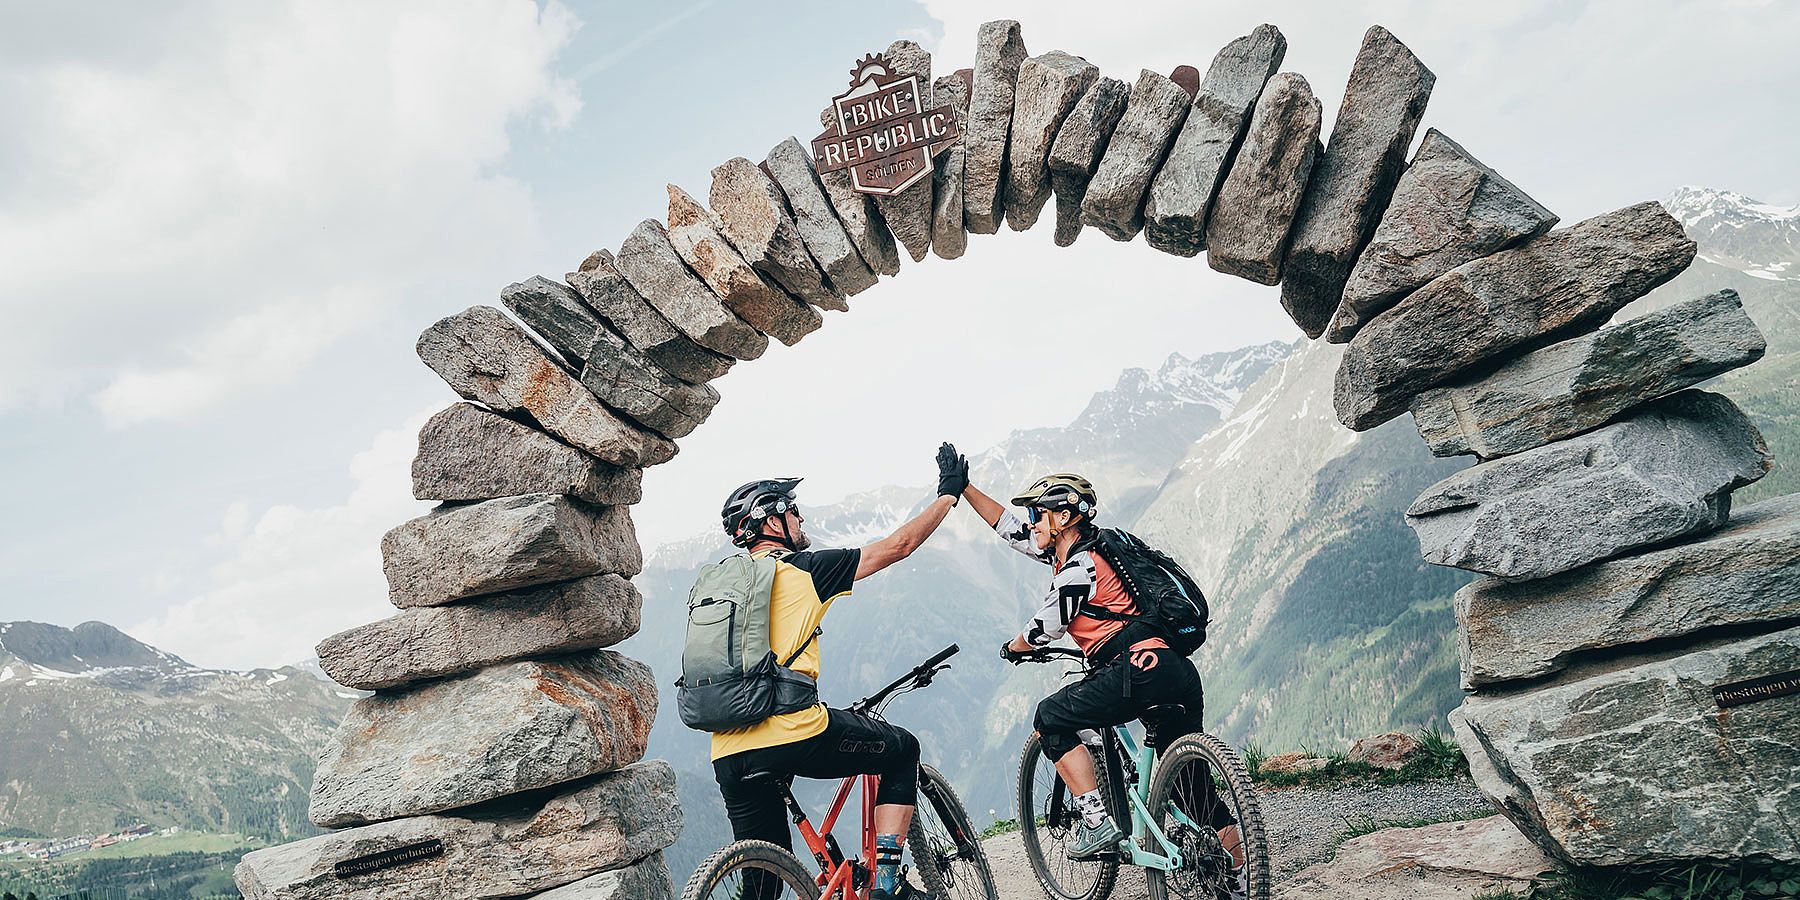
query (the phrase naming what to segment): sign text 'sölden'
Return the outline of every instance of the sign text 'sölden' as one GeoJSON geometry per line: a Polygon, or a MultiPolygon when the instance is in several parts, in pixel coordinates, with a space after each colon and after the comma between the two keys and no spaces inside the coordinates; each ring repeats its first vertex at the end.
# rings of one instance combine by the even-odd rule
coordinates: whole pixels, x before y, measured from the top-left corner
{"type": "Polygon", "coordinates": [[[820,174],[847,169],[854,189],[864,193],[887,196],[907,189],[932,171],[932,156],[950,146],[959,136],[953,111],[950,105],[925,110],[921,100],[924,86],[917,75],[897,75],[881,53],[863,58],[854,69],[850,89],[833,99],[833,122],[812,143],[815,165],[820,174]]]}

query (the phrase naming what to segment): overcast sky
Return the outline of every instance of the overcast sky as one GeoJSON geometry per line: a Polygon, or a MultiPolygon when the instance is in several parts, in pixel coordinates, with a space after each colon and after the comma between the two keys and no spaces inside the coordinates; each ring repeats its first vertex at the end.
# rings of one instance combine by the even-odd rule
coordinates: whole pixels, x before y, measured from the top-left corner
{"type": "MultiPolygon", "coordinates": [[[[1570,222],[1694,183],[1728,188],[1777,205],[1800,202],[1793,84],[1800,83],[1800,5],[1777,2],[1146,2],[576,3],[487,0],[219,2],[0,4],[0,622],[105,620],[201,664],[238,667],[296,662],[325,634],[388,614],[377,549],[380,533],[425,508],[410,498],[407,468],[421,420],[454,398],[411,350],[421,329],[534,273],[560,277],[596,247],[615,247],[640,219],[663,216],[670,181],[704,197],[712,165],[816,133],[816,111],[846,85],[851,62],[904,36],[933,51],[939,73],[971,64],[976,26],[990,18],[1019,18],[1029,51],[1068,50],[1131,82],[1140,68],[1205,67],[1221,44],[1268,20],[1289,37],[1286,67],[1309,78],[1331,118],[1364,28],[1378,21],[1404,40],[1439,76],[1426,118],[1570,222]]],[[[646,545],[713,527],[722,493],[753,476],[800,473],[814,502],[885,483],[927,483],[938,440],[982,448],[1016,428],[1065,422],[1124,368],[1294,335],[1272,290],[1216,275],[1204,265],[1087,232],[1073,249],[1054,248],[1047,224],[1026,235],[973,236],[965,259],[908,264],[794,349],[777,347],[717,383],[727,400],[671,464],[652,470],[637,517],[646,545]]]]}

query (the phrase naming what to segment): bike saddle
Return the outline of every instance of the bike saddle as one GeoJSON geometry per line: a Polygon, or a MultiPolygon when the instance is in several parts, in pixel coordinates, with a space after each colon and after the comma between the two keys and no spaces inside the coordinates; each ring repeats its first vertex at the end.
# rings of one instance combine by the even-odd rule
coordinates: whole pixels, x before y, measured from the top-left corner
{"type": "Polygon", "coordinates": [[[777,782],[785,782],[789,776],[784,773],[769,771],[752,771],[741,776],[740,780],[745,783],[756,783],[772,781],[777,782]]]}
{"type": "Polygon", "coordinates": [[[1146,708],[1141,716],[1146,719],[1155,718],[1159,719],[1175,717],[1185,715],[1187,711],[1185,704],[1174,703],[1154,705],[1146,708]]]}

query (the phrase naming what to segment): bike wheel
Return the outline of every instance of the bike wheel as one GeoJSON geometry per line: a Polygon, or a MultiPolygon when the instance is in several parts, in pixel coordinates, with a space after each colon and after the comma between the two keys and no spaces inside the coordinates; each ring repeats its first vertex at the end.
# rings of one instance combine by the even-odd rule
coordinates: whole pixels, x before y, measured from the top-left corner
{"type": "Polygon", "coordinates": [[[766,841],[744,840],[727,845],[711,855],[692,874],[682,893],[682,900],[818,900],[820,891],[814,878],[792,853],[766,841]]]}
{"type": "MultiPolygon", "coordinates": [[[[1172,896],[1185,900],[1269,900],[1271,893],[1269,852],[1261,813],[1246,766],[1230,748],[1213,736],[1199,732],[1177,739],[1161,755],[1153,778],[1148,806],[1165,834],[1181,851],[1184,866],[1172,872],[1145,869],[1149,900],[1167,900],[1172,896]],[[1230,823],[1235,823],[1244,861],[1239,868],[1228,849],[1230,823]],[[1170,809],[1178,809],[1199,828],[1190,827],[1176,819],[1170,809]]],[[[1142,834],[1140,846],[1155,851],[1154,838],[1142,834]]]]}
{"type": "MultiPolygon", "coordinates": [[[[1048,900],[1102,900],[1109,895],[1117,878],[1119,863],[1116,858],[1087,861],[1071,861],[1066,853],[1079,819],[1071,793],[1043,754],[1039,736],[1034,732],[1026,743],[1020,759],[1018,775],[1019,823],[1026,856],[1048,900]]],[[[1106,760],[1095,759],[1102,786],[1108,784],[1111,776],[1106,760]]],[[[1129,816],[1115,821],[1129,822],[1129,816]]]]}
{"type": "Polygon", "coordinates": [[[919,799],[908,837],[916,872],[926,889],[948,900],[1000,900],[985,852],[960,800],[945,777],[931,765],[920,764],[919,799]]]}

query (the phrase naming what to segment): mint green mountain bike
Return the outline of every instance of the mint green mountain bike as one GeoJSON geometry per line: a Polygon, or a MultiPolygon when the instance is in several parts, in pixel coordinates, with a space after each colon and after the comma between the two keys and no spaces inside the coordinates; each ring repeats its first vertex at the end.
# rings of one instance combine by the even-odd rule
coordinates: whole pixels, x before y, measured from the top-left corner
{"type": "MultiPolygon", "coordinates": [[[[1215,736],[1191,733],[1170,743],[1159,756],[1146,742],[1140,743],[1127,725],[1081,733],[1095,761],[1109,813],[1128,835],[1116,850],[1092,861],[1071,860],[1067,855],[1079,818],[1071,793],[1041,750],[1039,735],[1033,732],[1022,751],[1018,776],[1019,823],[1027,856],[1048,900],[1105,900],[1112,891],[1121,864],[1143,867],[1150,900],[1269,900],[1271,892],[1269,852],[1260,810],[1247,769],[1237,754],[1215,736]]],[[[1068,657],[1086,662],[1078,651],[1047,647],[1024,658],[1037,663],[1068,657]]],[[[1158,709],[1146,711],[1146,728],[1155,728],[1158,709]]]]}

